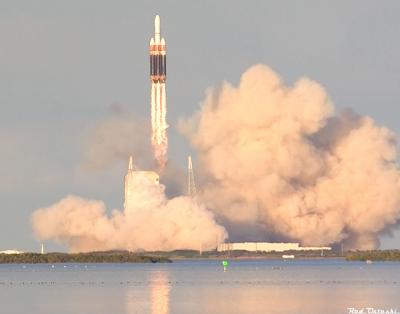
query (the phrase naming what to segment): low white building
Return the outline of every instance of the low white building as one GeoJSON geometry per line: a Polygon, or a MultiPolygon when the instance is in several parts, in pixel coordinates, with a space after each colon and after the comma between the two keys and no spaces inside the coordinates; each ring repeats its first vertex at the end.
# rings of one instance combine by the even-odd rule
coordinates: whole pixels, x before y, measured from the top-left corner
{"type": "Polygon", "coordinates": [[[331,247],[301,247],[299,243],[281,243],[259,242],[241,242],[239,243],[222,243],[218,245],[217,250],[218,252],[233,251],[244,250],[242,251],[263,252],[281,252],[293,250],[294,251],[320,250],[331,250],[331,247]]]}
{"type": "Polygon", "coordinates": [[[0,254],[21,254],[25,252],[21,251],[11,249],[9,250],[0,251],[0,254]]]}

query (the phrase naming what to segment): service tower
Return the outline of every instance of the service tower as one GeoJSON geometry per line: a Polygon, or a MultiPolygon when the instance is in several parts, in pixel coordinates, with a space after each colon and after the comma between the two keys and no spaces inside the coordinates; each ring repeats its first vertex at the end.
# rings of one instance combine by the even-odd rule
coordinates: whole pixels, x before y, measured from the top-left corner
{"type": "Polygon", "coordinates": [[[154,24],[155,28],[155,33],[153,38],[151,38],[149,51],[150,57],[150,68],[151,90],[151,112],[152,134],[151,140],[155,158],[161,171],[162,171],[167,161],[167,153],[168,145],[167,130],[168,126],[166,120],[166,58],[166,46],[164,38],[161,38],[160,21],[160,17],[156,15],[154,24]]]}
{"type": "Polygon", "coordinates": [[[159,178],[158,174],[152,171],[141,171],[135,168],[133,161],[133,156],[129,156],[128,171],[124,179],[124,206],[125,210],[127,210],[135,205],[137,198],[134,198],[139,194],[140,194],[143,188],[142,184],[150,184],[159,185],[159,178]]]}

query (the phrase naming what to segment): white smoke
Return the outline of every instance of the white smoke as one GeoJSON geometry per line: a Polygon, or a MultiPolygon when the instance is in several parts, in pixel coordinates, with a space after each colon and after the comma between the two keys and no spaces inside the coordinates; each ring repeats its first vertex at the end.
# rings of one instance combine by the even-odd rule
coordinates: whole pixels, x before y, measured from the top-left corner
{"type": "MultiPolygon", "coordinates": [[[[37,210],[32,217],[34,231],[40,239],[55,240],[67,244],[73,252],[119,248],[124,249],[169,250],[181,248],[206,249],[212,248],[226,237],[225,229],[216,223],[213,216],[205,207],[211,209],[228,230],[231,240],[299,241],[304,245],[326,245],[343,242],[346,248],[373,248],[379,246],[379,235],[396,227],[400,217],[400,172],[397,162],[396,137],[389,129],[377,125],[371,118],[359,116],[349,111],[336,113],[324,89],[318,83],[302,77],[293,87],[286,86],[278,75],[267,67],[258,65],[245,72],[238,87],[225,83],[220,89],[209,92],[199,111],[190,118],[180,122],[180,130],[187,136],[198,153],[198,199],[206,205],[194,203],[187,197],[166,198],[163,186],[156,187],[139,181],[135,205],[123,211],[115,210],[108,216],[103,202],[70,196],[49,207],[37,210]]],[[[145,165],[150,154],[148,129],[133,116],[118,111],[109,118],[101,122],[90,135],[86,152],[87,164],[93,168],[105,167],[116,159],[125,159],[133,151],[136,160],[145,165]]],[[[175,179],[180,176],[171,167],[165,174],[175,179]]]]}
{"type": "Polygon", "coordinates": [[[258,65],[251,68],[244,73],[237,88],[225,82],[220,89],[209,92],[200,109],[192,118],[181,120],[179,128],[187,136],[198,153],[204,181],[200,197],[225,223],[232,240],[296,240],[305,245],[324,245],[342,242],[349,248],[373,248],[379,245],[379,234],[393,227],[400,220],[400,174],[397,159],[395,136],[388,128],[378,126],[370,117],[361,117],[348,112],[335,115],[333,106],[322,86],[308,78],[302,78],[292,87],[286,86],[278,75],[266,66],[258,65]]]}
{"type": "MultiPolygon", "coordinates": [[[[164,162],[159,161],[155,158],[156,163],[151,156],[155,152],[150,139],[153,135],[150,128],[148,121],[134,113],[129,111],[127,107],[119,104],[115,104],[110,107],[109,114],[90,129],[87,134],[83,136],[82,149],[83,147],[83,159],[82,170],[88,170],[95,171],[109,168],[116,163],[125,162],[128,160],[129,156],[133,154],[136,166],[140,169],[162,169],[161,175],[163,181],[166,185],[166,194],[169,196],[177,196],[182,194],[185,183],[185,173],[182,168],[178,167],[172,160],[167,163],[166,153],[167,153],[166,147],[160,146],[160,157],[164,162]]],[[[166,127],[163,132],[166,134],[166,127]]]]}
{"type": "Polygon", "coordinates": [[[32,216],[33,229],[37,237],[42,240],[54,240],[68,245],[70,251],[75,252],[117,249],[125,249],[133,251],[144,249],[148,251],[184,249],[206,250],[215,248],[218,243],[223,242],[227,235],[225,229],[216,223],[212,214],[203,205],[199,204],[188,197],[177,197],[169,200],[165,197],[163,185],[157,185],[144,176],[139,174],[134,176],[132,192],[134,192],[130,206],[123,211],[113,210],[111,216],[107,216],[104,202],[85,199],[75,196],[69,196],[46,208],[42,208],[35,211],[32,216]]]}

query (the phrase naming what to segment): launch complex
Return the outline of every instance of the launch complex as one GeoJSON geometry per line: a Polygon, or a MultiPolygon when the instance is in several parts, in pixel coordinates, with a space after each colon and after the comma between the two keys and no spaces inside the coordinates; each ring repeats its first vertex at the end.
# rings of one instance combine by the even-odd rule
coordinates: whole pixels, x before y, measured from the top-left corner
{"type": "MultiPolygon", "coordinates": [[[[166,97],[166,44],[165,39],[161,37],[161,30],[160,17],[156,15],[154,23],[154,37],[151,38],[149,47],[151,92],[150,95],[151,121],[151,140],[155,161],[157,162],[159,171],[163,171],[167,161],[167,156],[168,142],[167,131],[168,125],[166,121],[167,106],[166,97]]],[[[147,180],[157,185],[159,184],[159,175],[153,171],[140,171],[135,168],[132,155],[130,156],[128,166],[128,171],[125,177],[124,188],[125,192],[124,196],[124,208],[128,208],[133,196],[133,182],[134,178],[139,176],[143,179],[147,180]]],[[[191,156],[188,156],[188,187],[187,194],[193,198],[196,193],[191,156]]]]}
{"type": "MultiPolygon", "coordinates": [[[[168,144],[166,115],[167,111],[166,102],[166,46],[165,39],[161,37],[160,17],[156,15],[154,23],[154,27],[155,31],[154,36],[150,41],[149,53],[150,59],[150,74],[151,88],[150,105],[151,111],[151,132],[152,130],[151,142],[153,149],[154,157],[158,165],[158,168],[161,173],[166,165],[168,144]]],[[[290,250],[295,251],[312,250],[330,250],[330,247],[301,247],[299,243],[282,243],[242,242],[240,243],[223,243],[217,244],[217,251],[220,252],[240,250],[272,252],[270,251],[282,252],[290,250]]],[[[124,208],[128,209],[134,200],[135,179],[146,180],[149,184],[159,185],[159,175],[153,171],[140,171],[135,168],[132,156],[130,156],[128,166],[128,171],[125,177],[124,187],[125,191],[124,204],[124,208]]],[[[188,159],[187,188],[187,196],[196,198],[196,190],[191,155],[188,159]]]]}

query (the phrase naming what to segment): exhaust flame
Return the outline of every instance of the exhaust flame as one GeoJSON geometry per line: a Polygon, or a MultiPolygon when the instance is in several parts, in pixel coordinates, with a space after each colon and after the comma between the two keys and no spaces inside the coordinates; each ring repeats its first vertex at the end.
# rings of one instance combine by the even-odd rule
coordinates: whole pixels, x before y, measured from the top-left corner
{"type": "Polygon", "coordinates": [[[155,159],[159,166],[159,172],[163,171],[166,165],[167,161],[167,155],[168,143],[167,130],[168,126],[166,120],[166,92],[164,83],[152,83],[151,98],[151,113],[152,133],[151,140],[155,159]]]}

